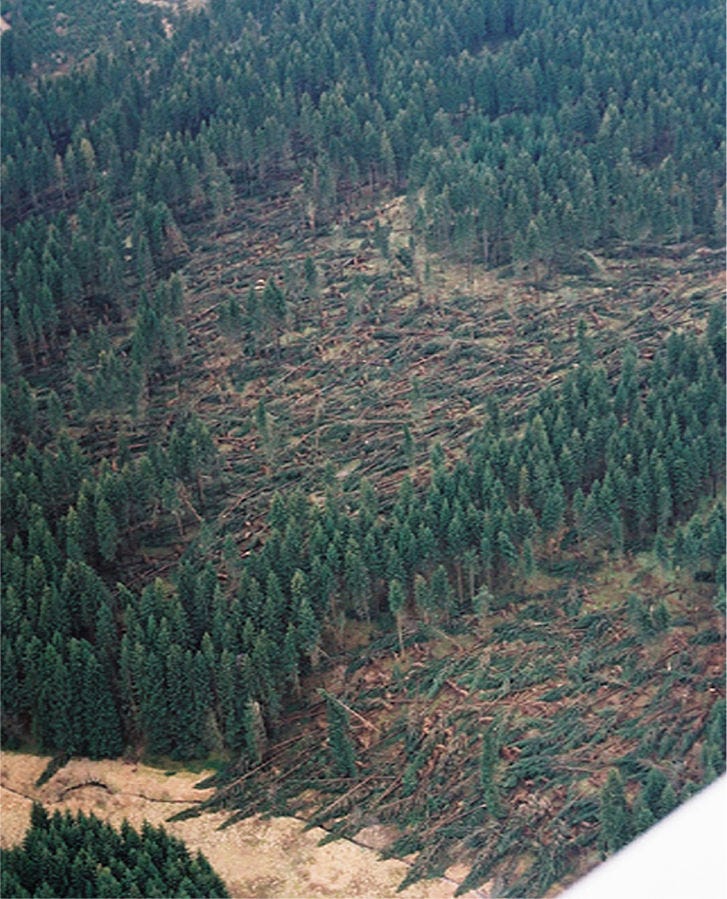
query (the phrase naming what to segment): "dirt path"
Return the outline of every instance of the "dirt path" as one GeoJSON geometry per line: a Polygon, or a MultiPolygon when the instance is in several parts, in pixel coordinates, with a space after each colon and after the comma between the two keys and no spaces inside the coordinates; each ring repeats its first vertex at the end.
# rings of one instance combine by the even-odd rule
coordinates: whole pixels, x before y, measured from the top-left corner
{"type": "MultiPolygon", "coordinates": [[[[211,795],[212,790],[195,789],[204,776],[182,771],[174,773],[121,761],[92,761],[75,758],[39,789],[34,785],[50,760],[20,753],[2,753],[0,770],[0,845],[4,848],[19,844],[28,825],[32,800],[39,799],[49,811],[83,810],[117,826],[125,819],[138,828],[146,820],[183,840],[191,850],[201,850],[226,883],[233,897],[348,897],[393,897],[408,868],[404,861],[379,859],[375,851],[342,839],[323,846],[317,845],[326,833],[318,827],[305,832],[303,823],[292,818],[248,819],[219,831],[228,816],[224,813],[208,813],[186,821],[170,823],[167,818],[211,795]]],[[[453,896],[457,886],[456,876],[463,877],[467,873],[452,871],[453,879],[421,882],[398,894],[406,899],[442,899],[453,896]]]]}

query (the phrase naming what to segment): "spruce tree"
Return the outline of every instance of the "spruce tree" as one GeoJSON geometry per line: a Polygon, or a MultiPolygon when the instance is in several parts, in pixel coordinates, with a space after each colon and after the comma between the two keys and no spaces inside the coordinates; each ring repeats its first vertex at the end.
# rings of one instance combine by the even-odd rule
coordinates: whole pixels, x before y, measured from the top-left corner
{"type": "Polygon", "coordinates": [[[145,822],[139,834],[125,822],[119,832],[93,815],[55,813],[51,819],[39,803],[34,803],[31,813],[31,825],[21,847],[1,852],[2,872],[2,896],[93,897],[174,897],[179,896],[224,897],[228,895],[224,884],[199,852],[193,858],[183,843],[145,822]]]}
{"type": "Polygon", "coordinates": [[[389,583],[388,600],[389,608],[396,621],[397,630],[400,652],[403,656],[404,651],[403,634],[403,615],[405,603],[405,594],[401,581],[395,578],[389,583]]]}
{"type": "Polygon", "coordinates": [[[288,624],[282,649],[282,664],[284,672],[290,683],[296,698],[300,697],[299,654],[297,632],[294,624],[291,620],[288,624]]]}
{"type": "Polygon", "coordinates": [[[355,753],[350,735],[348,714],[341,704],[333,697],[326,694],[326,713],[328,728],[328,747],[332,765],[334,771],[343,777],[350,778],[356,777],[357,771],[355,760],[355,753]]]}
{"type": "Polygon", "coordinates": [[[633,810],[633,824],[632,824],[634,835],[637,835],[645,831],[655,823],[657,819],[643,798],[643,793],[640,793],[635,800],[633,810]]]}
{"type": "Polygon", "coordinates": [[[611,769],[601,794],[600,813],[600,826],[599,843],[604,854],[613,853],[628,843],[632,836],[630,815],[625,796],[623,781],[617,769],[611,769]]]}
{"type": "Polygon", "coordinates": [[[280,357],[280,340],[286,316],[286,301],[284,293],[271,277],[266,283],[262,296],[261,306],[269,330],[274,339],[275,344],[276,356],[280,357]]]}
{"type": "Polygon", "coordinates": [[[95,525],[99,551],[102,558],[107,561],[113,561],[116,556],[119,539],[118,528],[115,516],[109,504],[104,498],[98,502],[96,509],[95,525]]]}
{"type": "Polygon", "coordinates": [[[312,669],[317,668],[320,651],[320,626],[307,596],[303,596],[296,611],[297,642],[300,652],[308,658],[312,669]]]}
{"type": "Polygon", "coordinates": [[[432,608],[435,609],[448,620],[452,609],[452,589],[444,565],[440,564],[434,570],[430,579],[429,586],[432,608]]]}
{"type": "Polygon", "coordinates": [[[432,595],[429,584],[424,576],[420,574],[416,574],[414,580],[414,600],[417,611],[421,614],[427,624],[433,608],[432,599],[432,595]]]}
{"type": "Polygon", "coordinates": [[[480,784],[483,794],[484,804],[489,813],[498,819],[502,814],[502,808],[496,778],[496,768],[498,757],[498,748],[494,726],[490,726],[483,736],[482,747],[480,755],[480,784]]]}

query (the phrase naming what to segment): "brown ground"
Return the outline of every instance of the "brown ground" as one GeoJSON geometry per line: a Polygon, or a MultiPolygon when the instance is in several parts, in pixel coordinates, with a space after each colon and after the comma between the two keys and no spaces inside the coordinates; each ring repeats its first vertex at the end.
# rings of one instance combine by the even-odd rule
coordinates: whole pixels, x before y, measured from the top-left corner
{"type": "MultiPolygon", "coordinates": [[[[366,897],[393,897],[408,868],[404,861],[379,859],[375,850],[341,839],[323,846],[317,845],[326,834],[318,827],[305,832],[303,822],[290,818],[250,818],[222,830],[218,829],[228,816],[224,813],[206,813],[186,821],[169,823],[168,818],[208,797],[212,791],[194,789],[205,775],[181,771],[174,773],[127,762],[74,759],[39,789],[34,785],[50,759],[19,753],[2,753],[0,773],[0,846],[7,848],[20,842],[28,825],[32,800],[41,800],[49,811],[82,810],[118,826],[125,818],[137,828],[146,820],[183,840],[192,851],[201,850],[226,883],[233,897],[366,897]]],[[[452,870],[453,879],[421,882],[398,894],[405,899],[440,899],[453,896],[459,880],[468,872],[452,870]]],[[[372,833],[370,842],[375,845],[377,835],[372,833]]],[[[487,895],[480,892],[467,895],[471,897],[487,895]]]]}

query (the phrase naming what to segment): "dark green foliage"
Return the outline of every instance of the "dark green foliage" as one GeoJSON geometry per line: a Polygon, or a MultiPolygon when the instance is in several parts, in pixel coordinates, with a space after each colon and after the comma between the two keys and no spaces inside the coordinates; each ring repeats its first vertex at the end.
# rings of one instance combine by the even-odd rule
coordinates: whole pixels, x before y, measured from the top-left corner
{"type": "Polygon", "coordinates": [[[631,625],[640,636],[648,636],[653,633],[653,626],[652,619],[647,608],[642,598],[632,593],[628,599],[628,614],[631,625]]]}
{"type": "MultiPolygon", "coordinates": [[[[46,13],[26,33],[22,19],[4,34],[7,121],[3,176],[8,216],[18,218],[53,185],[69,203],[89,193],[135,198],[135,267],[147,278],[149,265],[139,267],[140,244],[156,264],[174,259],[174,219],[202,212],[218,219],[228,206],[233,183],[263,181],[276,166],[291,166],[291,145],[296,142],[295,171],[305,198],[305,215],[312,227],[336,208],[343,178],[374,186],[409,182],[426,197],[418,220],[425,235],[463,260],[491,265],[512,260],[546,268],[572,261],[576,248],[647,236],[668,240],[715,229],[721,171],[718,162],[720,74],[717,10],[706,7],[693,17],[677,6],[614,12],[602,5],[554,7],[541,2],[512,15],[489,15],[474,6],[453,10],[438,2],[415,11],[382,6],[373,13],[341,6],[323,16],[274,16],[260,6],[237,12],[224,3],[206,13],[178,17],[174,54],[164,47],[159,10],[126,3],[96,64],[48,82],[36,96],[19,76],[33,61],[45,68],[55,56],[43,42],[74,53],[80,32],[96,45],[98,24],[87,31],[76,22],[62,39],[46,13]],[[680,38],[687,30],[694,55],[680,53],[680,38]],[[620,79],[620,65],[634,71],[628,88],[620,79]],[[216,78],[218,90],[194,89],[216,78]],[[574,47],[565,47],[561,37],[567,27],[574,47]],[[593,60],[605,60],[593,79],[593,60]],[[142,71],[153,71],[150,82],[140,80],[142,71]],[[174,100],[158,102],[165,88],[174,100]],[[386,63],[397,59],[396,78],[386,63]],[[165,64],[148,65],[157,54],[165,64]],[[185,59],[193,41],[194,59],[185,59]]],[[[74,260],[84,282],[113,283],[114,257],[82,250],[88,240],[78,238],[74,260]]],[[[388,256],[388,228],[376,220],[373,240],[388,256]]],[[[106,251],[114,251],[114,233],[107,227],[94,236],[106,251]]],[[[47,265],[42,273],[50,287],[63,282],[47,265]]],[[[309,295],[318,287],[309,265],[305,272],[309,295]]],[[[410,253],[401,247],[398,258],[408,266],[410,253]]],[[[51,256],[62,272],[62,254],[51,256]]],[[[90,28],[86,10],[78,16],[90,28]]]]}
{"type": "Polygon", "coordinates": [[[261,304],[262,313],[270,334],[274,339],[277,353],[280,353],[280,336],[284,326],[286,311],[286,300],[283,292],[273,279],[269,279],[262,293],[261,304]]]}
{"type": "MultiPolygon", "coordinates": [[[[399,826],[402,836],[393,850],[418,851],[415,877],[424,876],[466,853],[475,859],[470,886],[477,884],[477,872],[504,875],[508,894],[535,895],[552,878],[577,869],[581,852],[589,850],[600,836],[605,853],[667,812],[677,798],[684,799],[690,786],[680,773],[700,760],[694,741],[707,742],[707,730],[716,736],[717,725],[693,716],[686,726],[681,711],[704,696],[702,670],[693,671],[686,658],[672,657],[672,676],[656,696],[653,690],[664,681],[664,669],[655,674],[642,640],[630,634],[621,608],[599,610],[571,623],[561,613],[568,590],[565,585],[517,605],[513,613],[498,609],[512,627],[511,645],[496,634],[493,641],[477,639],[469,651],[437,640],[435,647],[448,647],[445,655],[421,656],[425,663],[399,667],[385,686],[362,690],[356,673],[369,662],[376,671],[397,646],[392,632],[365,647],[346,673],[341,700],[378,726],[387,718],[380,699],[399,708],[372,747],[357,751],[356,801],[348,799],[349,782],[340,771],[331,771],[331,754],[310,748],[318,733],[307,732],[301,745],[283,751],[280,775],[252,777],[259,799],[240,798],[241,809],[263,808],[274,784],[276,810],[304,808],[312,785],[325,797],[312,804],[339,835],[351,835],[360,825],[360,809],[371,810],[384,822],[399,826]],[[561,674],[564,658],[577,659],[582,671],[582,684],[554,690],[553,703],[541,708],[543,694],[561,674]],[[617,758],[614,779],[598,801],[593,792],[594,771],[589,758],[617,758]],[[508,867],[522,864],[523,841],[545,846],[517,884],[508,883],[508,867]],[[556,837],[571,847],[565,855],[549,848],[556,837]],[[614,748],[633,743],[637,748],[621,757],[614,748]],[[504,709],[507,717],[485,724],[495,710],[504,709]],[[524,627],[529,641],[526,653],[520,636],[524,627]],[[284,775],[288,765],[296,770],[296,779],[284,775]],[[624,800],[625,793],[636,796],[632,806],[624,800]],[[654,753],[671,743],[663,758],[654,753]],[[634,688],[646,677],[645,692],[634,688]],[[458,698],[461,688],[470,692],[467,699],[458,698]],[[651,738],[651,744],[638,745],[642,736],[651,738]],[[500,817],[491,813],[499,803],[500,817]]],[[[662,646],[657,635],[647,649],[662,646]]],[[[417,640],[426,648],[423,626],[417,640]]],[[[713,721],[721,721],[718,707],[713,721]]]]}
{"type": "Polygon", "coordinates": [[[623,782],[618,771],[613,768],[609,773],[607,781],[601,793],[600,824],[600,844],[604,852],[609,854],[616,851],[630,841],[632,835],[629,810],[625,798],[623,782]]]}
{"type": "Polygon", "coordinates": [[[669,611],[664,601],[660,600],[655,607],[652,616],[654,626],[657,631],[663,631],[668,628],[671,618],[669,611]]]}
{"type": "Polygon", "coordinates": [[[125,822],[118,832],[92,815],[77,814],[74,818],[68,811],[63,816],[57,812],[50,818],[39,803],[35,803],[31,813],[31,825],[20,848],[2,851],[2,896],[25,896],[76,897],[85,895],[110,898],[159,895],[171,897],[192,896],[227,897],[226,887],[201,854],[192,857],[182,842],[167,835],[163,828],[154,828],[145,822],[140,835],[125,822]],[[149,889],[153,882],[156,891],[149,889]]]}
{"type": "Polygon", "coordinates": [[[482,790],[485,807],[490,814],[497,818],[501,816],[502,811],[496,777],[496,766],[498,758],[498,747],[493,727],[489,727],[482,738],[482,746],[480,758],[480,785],[482,790]]]}
{"type": "MultiPolygon", "coordinates": [[[[195,415],[179,416],[166,430],[165,441],[136,459],[122,445],[124,463],[113,467],[103,462],[93,474],[80,449],[63,435],[41,452],[32,444],[11,459],[2,486],[8,574],[3,600],[11,647],[3,670],[8,686],[4,731],[33,732],[49,750],[113,754],[124,741],[142,739],[148,750],[186,757],[202,752],[216,730],[230,749],[242,747],[248,698],[260,703],[265,716],[276,717],[287,686],[296,687],[296,666],[306,659],[315,667],[326,617],[335,599],[340,614],[370,619],[387,607],[402,626],[406,597],[413,596],[418,614],[447,623],[485,589],[495,597],[517,575],[527,575],[535,563],[533,540],[538,524],[545,536],[573,517],[581,546],[618,553],[634,540],[642,542],[677,516],[692,515],[674,536],[675,557],[692,565],[723,565],[724,510],[718,506],[706,521],[693,512],[694,479],[686,489],[680,482],[693,469],[705,481],[719,476],[721,459],[695,467],[706,429],[713,426],[712,404],[724,391],[708,346],[683,334],[670,339],[666,352],[642,367],[626,352],[620,381],[611,388],[601,368],[584,366],[567,376],[558,393],[549,391],[535,403],[520,437],[506,437],[495,416],[472,440],[469,455],[450,472],[435,454],[431,482],[419,497],[410,481],[404,480],[390,520],[379,521],[369,487],[357,516],[344,515],[332,494],[321,511],[297,497],[275,499],[271,512],[272,530],[262,552],[252,554],[239,569],[240,595],[231,605],[212,562],[196,563],[193,553],[179,566],[177,598],[165,596],[163,585],[148,585],[137,598],[119,586],[116,605],[91,565],[113,568],[120,547],[129,548],[164,506],[174,516],[181,535],[185,509],[206,503],[203,481],[216,470],[217,454],[209,429],[195,415]],[[82,734],[86,713],[75,685],[85,681],[97,683],[106,722],[89,737],[82,734]],[[236,664],[208,665],[208,677],[194,679],[194,659],[207,633],[213,657],[226,651],[236,664]],[[96,657],[70,666],[69,639],[89,643],[96,657]],[[561,483],[555,460],[568,434],[576,469],[564,464],[561,483]],[[26,622],[41,643],[26,664],[26,622]],[[627,457],[640,501],[635,506],[622,460],[627,457]],[[285,665],[273,665],[273,646],[285,648],[285,665]],[[690,373],[689,406],[684,406],[685,373],[690,373]],[[585,433],[587,448],[579,449],[575,434],[585,433]],[[394,586],[393,604],[387,604],[388,583],[394,586]],[[618,422],[613,410],[631,413],[618,422]]],[[[641,636],[652,636],[670,625],[666,604],[650,609],[635,595],[630,602],[631,623],[641,636]]],[[[597,615],[582,624],[591,640],[602,637],[609,623],[597,615]]],[[[93,334],[98,352],[109,352],[108,336],[101,327],[93,334]]],[[[513,638],[537,642],[539,631],[515,627],[513,638]]],[[[495,634],[502,639],[512,623],[500,623],[495,634]]]]}
{"type": "Polygon", "coordinates": [[[704,770],[705,782],[709,783],[724,773],[727,762],[727,725],[725,719],[725,699],[719,699],[712,707],[705,729],[705,739],[702,749],[702,763],[704,770]]]}
{"type": "Polygon", "coordinates": [[[644,805],[649,809],[656,821],[665,814],[662,804],[662,796],[668,784],[668,780],[662,771],[656,768],[652,768],[648,774],[641,794],[644,805]]]}
{"type": "Polygon", "coordinates": [[[357,773],[354,748],[349,731],[349,716],[345,709],[333,696],[326,696],[326,713],[328,728],[328,749],[330,757],[330,763],[333,770],[343,777],[351,778],[356,777],[357,773]]]}
{"type": "Polygon", "coordinates": [[[100,553],[102,558],[107,561],[112,561],[116,555],[118,540],[118,530],[115,517],[108,503],[102,499],[98,504],[96,510],[96,534],[100,553]]]}
{"type": "Polygon", "coordinates": [[[402,584],[396,577],[389,583],[388,600],[389,608],[396,621],[400,648],[402,654],[404,650],[402,628],[402,617],[406,598],[402,584]]]}
{"type": "Polygon", "coordinates": [[[725,377],[725,370],[727,363],[727,353],[726,336],[725,332],[727,327],[724,304],[718,303],[711,309],[707,331],[707,339],[723,378],[725,377]]]}
{"type": "Polygon", "coordinates": [[[637,835],[645,831],[655,823],[657,819],[651,809],[645,802],[640,794],[634,802],[632,823],[634,835],[637,835]]]}

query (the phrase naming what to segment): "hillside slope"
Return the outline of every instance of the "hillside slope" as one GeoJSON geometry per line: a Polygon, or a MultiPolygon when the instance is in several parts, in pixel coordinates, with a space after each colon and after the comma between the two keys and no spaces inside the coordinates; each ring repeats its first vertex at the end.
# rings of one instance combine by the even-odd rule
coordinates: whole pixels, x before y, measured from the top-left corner
{"type": "Polygon", "coordinates": [[[547,893],[724,769],[724,483],[725,408],[723,34],[717,4],[663,0],[634,7],[595,2],[380,2],[367,6],[311,0],[216,2],[191,8],[111,0],[93,13],[76,1],[8,3],[3,8],[2,257],[2,740],[57,757],[215,759],[229,767],[215,802],[250,812],[273,802],[352,831],[397,825],[390,851],[418,853],[412,879],[455,861],[471,866],[471,883],[547,893]]]}

